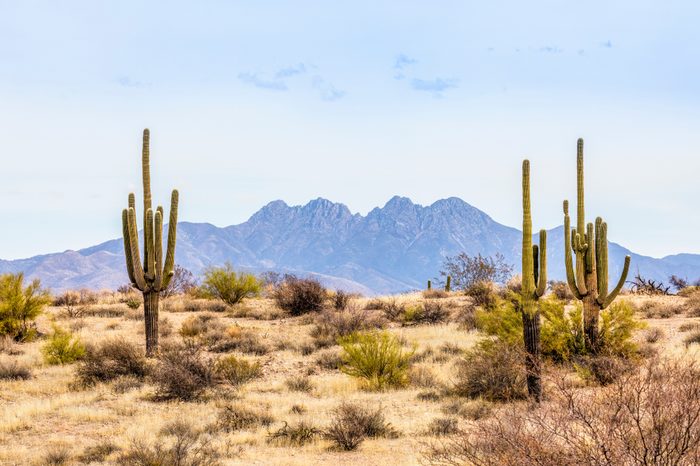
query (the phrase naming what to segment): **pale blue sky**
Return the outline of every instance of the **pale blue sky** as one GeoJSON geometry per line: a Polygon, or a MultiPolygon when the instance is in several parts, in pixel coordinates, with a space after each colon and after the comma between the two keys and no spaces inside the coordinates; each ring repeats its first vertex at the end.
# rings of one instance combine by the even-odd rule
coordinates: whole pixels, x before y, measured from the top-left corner
{"type": "Polygon", "coordinates": [[[52,2],[0,0],[0,258],[7,259],[87,246],[120,236],[120,214],[129,191],[138,188],[141,128],[151,128],[155,200],[167,203],[171,187],[181,189],[181,219],[227,225],[241,222],[274,198],[298,205],[319,196],[346,203],[352,211],[364,213],[399,193],[425,205],[448,196],[459,196],[501,222],[516,227],[520,224],[520,160],[527,155],[532,163],[535,226],[552,227],[562,222],[561,201],[574,196],[576,137],[586,138],[587,204],[589,216],[602,215],[609,223],[609,238],[642,253],[657,256],[680,252],[700,252],[698,129],[700,125],[700,3],[687,1],[584,2],[352,1],[52,2]]]}

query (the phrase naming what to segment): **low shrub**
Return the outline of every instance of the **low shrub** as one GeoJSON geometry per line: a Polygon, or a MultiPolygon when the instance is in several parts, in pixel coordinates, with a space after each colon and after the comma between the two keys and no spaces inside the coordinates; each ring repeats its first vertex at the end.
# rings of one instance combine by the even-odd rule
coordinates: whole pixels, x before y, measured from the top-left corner
{"type": "Polygon", "coordinates": [[[297,424],[291,426],[285,421],[283,426],[277,430],[269,433],[266,441],[280,445],[302,446],[314,441],[322,435],[322,431],[306,421],[302,421],[297,424]]]}
{"type": "Polygon", "coordinates": [[[332,441],[339,449],[347,451],[355,450],[365,438],[375,438],[382,437],[395,438],[399,433],[386,421],[381,407],[373,410],[354,403],[344,403],[333,410],[331,424],[325,433],[325,437],[332,441]]]}
{"type": "Polygon", "coordinates": [[[251,329],[243,329],[234,325],[221,332],[211,332],[207,340],[208,348],[211,352],[220,353],[234,351],[238,351],[243,353],[261,356],[267,354],[271,351],[270,345],[261,339],[260,335],[251,329]]]}
{"type": "Polygon", "coordinates": [[[633,369],[633,364],[628,360],[613,356],[598,355],[594,356],[583,356],[576,359],[574,366],[578,374],[585,380],[593,381],[601,385],[608,385],[614,382],[633,369]]]}
{"type": "Polygon", "coordinates": [[[152,378],[157,390],[157,396],[162,399],[175,399],[186,401],[197,399],[209,388],[215,385],[216,379],[214,368],[214,362],[203,355],[201,347],[195,344],[187,343],[183,344],[162,345],[158,363],[153,373],[152,378]]]}
{"type": "Polygon", "coordinates": [[[382,390],[386,388],[405,386],[408,382],[408,370],[415,350],[405,351],[399,339],[385,331],[383,332],[361,332],[341,339],[340,343],[343,349],[341,356],[343,363],[341,370],[348,375],[362,379],[365,388],[372,390],[382,390]]]}
{"type": "Polygon", "coordinates": [[[406,308],[402,319],[404,324],[437,324],[447,322],[451,315],[451,311],[447,305],[439,301],[432,300],[430,301],[426,301],[421,305],[413,306],[406,308]]]}
{"type": "Polygon", "coordinates": [[[184,421],[176,421],[167,425],[159,432],[157,441],[149,443],[142,439],[133,439],[128,449],[123,452],[117,459],[117,464],[121,466],[159,466],[163,465],[184,466],[217,466],[221,464],[220,459],[221,455],[213,446],[209,436],[191,426],[184,421]]]}
{"type": "Polygon", "coordinates": [[[217,377],[226,383],[234,386],[238,386],[250,381],[261,376],[262,373],[260,363],[256,362],[251,362],[245,359],[233,355],[229,355],[218,359],[215,364],[214,371],[217,377]]]}
{"type": "Polygon", "coordinates": [[[466,402],[460,399],[455,399],[443,405],[442,410],[443,413],[451,416],[457,416],[474,421],[477,421],[489,417],[493,412],[493,404],[481,399],[477,399],[466,401],[466,402]]]}
{"type": "Polygon", "coordinates": [[[565,302],[568,302],[574,299],[574,296],[567,282],[563,281],[552,280],[548,282],[548,284],[552,294],[558,299],[565,302]]]}
{"type": "Polygon", "coordinates": [[[473,424],[455,436],[430,446],[424,452],[426,463],[438,465],[470,464],[481,465],[630,465],[645,464],[684,465],[697,464],[700,453],[700,370],[696,362],[651,359],[640,371],[632,371],[611,384],[593,391],[581,390],[561,379],[554,379],[548,392],[548,403],[536,409],[514,405],[499,412],[499,416],[473,424]]]}
{"type": "Polygon", "coordinates": [[[285,384],[290,391],[297,392],[310,392],[313,390],[314,386],[310,379],[308,377],[300,376],[294,376],[289,378],[285,382],[285,384]]]}
{"type": "Polygon", "coordinates": [[[42,346],[41,351],[45,362],[50,365],[60,365],[72,363],[81,359],[86,355],[86,347],[79,337],[57,327],[54,327],[54,330],[48,341],[42,346]]]}
{"type": "Polygon", "coordinates": [[[411,385],[423,388],[435,388],[438,384],[436,377],[434,373],[431,368],[424,365],[415,365],[410,368],[409,373],[409,380],[411,385]]]}
{"type": "Polygon", "coordinates": [[[526,397],[525,371],[523,363],[524,357],[522,350],[518,347],[500,340],[484,340],[473,349],[467,352],[464,357],[457,365],[457,373],[453,387],[454,394],[470,398],[482,398],[488,401],[507,401],[526,397]]]}
{"type": "Polygon", "coordinates": [[[297,316],[311,312],[319,312],[322,310],[327,297],[326,291],[319,281],[311,278],[299,278],[292,276],[287,276],[281,285],[276,288],[273,293],[273,297],[280,308],[288,312],[292,315],[297,316]]]}
{"type": "Polygon", "coordinates": [[[134,344],[121,339],[109,339],[98,345],[87,345],[85,356],[77,368],[77,378],[84,385],[89,386],[99,382],[110,381],[123,376],[131,376],[142,379],[148,374],[149,368],[146,358],[142,350],[134,344]]]}
{"type": "Polygon", "coordinates": [[[76,459],[82,463],[87,464],[104,462],[109,456],[119,450],[119,447],[109,441],[104,441],[91,446],[87,447],[76,459]]]}
{"type": "Polygon", "coordinates": [[[700,344],[700,331],[696,331],[685,337],[684,340],[685,345],[688,346],[692,344],[700,344]]]}
{"type": "Polygon", "coordinates": [[[346,309],[350,301],[350,295],[346,292],[341,290],[337,290],[332,296],[332,303],[334,309],[340,311],[346,309]]]}
{"type": "Polygon", "coordinates": [[[330,349],[319,352],[316,358],[316,364],[323,369],[330,370],[336,370],[340,368],[342,364],[342,359],[339,351],[335,349],[330,349]]]}
{"type": "Polygon", "coordinates": [[[255,275],[249,273],[237,272],[232,268],[231,264],[227,263],[224,267],[211,267],[204,272],[204,279],[201,288],[205,293],[220,300],[229,305],[235,305],[241,302],[246,298],[259,296],[263,285],[255,275]]]}
{"type": "Polygon", "coordinates": [[[335,344],[339,338],[344,337],[360,331],[386,327],[386,320],[374,311],[363,310],[353,306],[348,306],[345,310],[339,311],[325,310],[317,315],[314,320],[314,327],[311,332],[311,336],[316,340],[318,346],[331,346],[335,344]]]}
{"type": "Polygon", "coordinates": [[[665,334],[664,330],[658,327],[654,327],[649,329],[645,332],[644,337],[646,342],[651,344],[656,343],[664,338],[665,338],[665,334]]]}
{"type": "Polygon", "coordinates": [[[449,293],[447,291],[439,289],[429,289],[431,290],[426,290],[422,291],[422,294],[423,298],[428,299],[443,299],[449,297],[449,293]]]}
{"type": "Polygon", "coordinates": [[[27,380],[32,377],[32,373],[28,367],[14,360],[4,359],[0,359],[0,380],[27,380]]]}
{"type": "Polygon", "coordinates": [[[262,411],[254,410],[241,404],[232,404],[223,407],[218,413],[215,426],[217,430],[229,433],[260,426],[269,427],[274,421],[273,417],[266,411],[262,411]]]}
{"type": "Polygon", "coordinates": [[[479,281],[466,288],[465,294],[471,298],[475,305],[487,309],[496,304],[497,298],[496,287],[492,282],[484,281],[479,281]]]}
{"type": "Polygon", "coordinates": [[[40,464],[43,466],[59,466],[68,465],[72,459],[71,454],[67,447],[63,446],[55,446],[49,448],[44,454],[40,464]]]}
{"type": "Polygon", "coordinates": [[[437,418],[432,420],[427,429],[427,433],[433,436],[440,437],[452,435],[459,431],[458,426],[458,420],[454,418],[450,417],[443,417],[441,418],[437,418]]]}

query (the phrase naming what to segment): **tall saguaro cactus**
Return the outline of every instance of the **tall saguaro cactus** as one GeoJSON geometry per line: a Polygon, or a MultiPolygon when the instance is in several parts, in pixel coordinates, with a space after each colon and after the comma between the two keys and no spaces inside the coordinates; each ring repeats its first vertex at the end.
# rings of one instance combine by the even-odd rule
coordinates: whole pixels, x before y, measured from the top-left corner
{"type": "Polygon", "coordinates": [[[546,252],[546,232],[543,228],[539,234],[539,246],[532,244],[532,229],[530,191],[530,166],[528,160],[524,160],[522,167],[523,234],[522,241],[522,282],[520,307],[523,321],[523,334],[526,353],[526,361],[527,383],[529,395],[538,403],[541,399],[542,390],[541,381],[541,370],[540,315],[539,308],[536,301],[545,294],[547,283],[546,252]]]}
{"type": "Polygon", "coordinates": [[[143,129],[142,167],[144,202],[144,238],[143,245],[144,251],[142,264],[139,249],[139,243],[134,194],[130,193],[128,199],[128,208],[123,210],[122,217],[123,233],[127,272],[132,285],[143,293],[147,355],[152,356],[158,349],[158,312],[160,292],[167,287],[174,273],[174,267],[178,204],[178,190],[172,190],[166,255],[164,260],[163,253],[163,209],[161,205],[154,211],[152,207],[150,180],[150,170],[149,129],[143,129]]]}
{"type": "Polygon", "coordinates": [[[585,224],[584,190],[583,139],[578,139],[577,146],[577,223],[576,228],[570,231],[569,205],[566,199],[563,204],[564,216],[565,264],[568,284],[575,297],[583,302],[584,330],[587,349],[596,353],[600,347],[599,334],[599,320],[600,312],[611,304],[623,287],[629,270],[630,256],[626,256],[621,276],[615,288],[608,293],[608,254],[607,225],[599,216],[594,223],[585,224]],[[573,262],[572,251],[576,254],[575,267],[573,262]]]}

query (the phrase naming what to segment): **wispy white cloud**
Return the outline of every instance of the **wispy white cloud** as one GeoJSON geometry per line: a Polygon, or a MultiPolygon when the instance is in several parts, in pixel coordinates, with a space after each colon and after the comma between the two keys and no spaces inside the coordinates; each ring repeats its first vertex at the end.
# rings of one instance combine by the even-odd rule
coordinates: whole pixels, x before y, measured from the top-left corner
{"type": "Polygon", "coordinates": [[[289,90],[285,82],[280,80],[267,80],[261,77],[256,73],[245,72],[239,74],[238,77],[241,81],[254,86],[258,88],[272,90],[280,91],[284,91],[289,90]]]}
{"type": "Polygon", "coordinates": [[[333,84],[325,80],[319,76],[314,76],[312,80],[312,86],[319,94],[322,100],[331,102],[338,100],[344,97],[348,92],[335,88],[333,84]]]}
{"type": "Polygon", "coordinates": [[[404,71],[408,66],[412,65],[417,63],[417,60],[410,57],[402,53],[397,56],[394,63],[393,68],[396,72],[393,78],[399,80],[406,78],[404,71]]]}
{"type": "Polygon", "coordinates": [[[307,66],[303,63],[299,63],[299,64],[283,68],[279,70],[275,73],[275,79],[282,79],[305,73],[307,70],[307,66]]]}
{"type": "Polygon", "coordinates": [[[431,80],[419,79],[411,79],[411,86],[414,90],[428,92],[432,93],[433,97],[440,98],[446,90],[459,87],[458,86],[459,81],[457,79],[447,78],[438,78],[440,77],[431,80]]]}
{"type": "Polygon", "coordinates": [[[137,80],[133,80],[133,79],[127,76],[122,76],[117,79],[118,84],[123,87],[134,88],[138,88],[149,87],[150,85],[149,83],[145,83],[137,80]]]}
{"type": "Polygon", "coordinates": [[[601,44],[602,47],[607,48],[612,48],[613,46],[611,40],[607,40],[601,44]]]}
{"type": "Polygon", "coordinates": [[[555,54],[559,53],[563,53],[564,50],[556,46],[544,46],[539,49],[540,52],[547,53],[555,53],[555,54]]]}

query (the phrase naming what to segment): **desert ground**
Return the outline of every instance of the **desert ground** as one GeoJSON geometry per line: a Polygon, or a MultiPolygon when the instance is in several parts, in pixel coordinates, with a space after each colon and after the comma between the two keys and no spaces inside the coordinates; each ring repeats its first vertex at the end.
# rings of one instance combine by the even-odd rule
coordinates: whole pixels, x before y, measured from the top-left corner
{"type": "MultiPolygon", "coordinates": [[[[76,373],[81,362],[53,365],[46,364],[41,350],[46,338],[26,343],[4,342],[0,362],[22,366],[31,372],[27,379],[0,380],[0,463],[6,465],[65,464],[151,464],[134,459],[129,463],[121,456],[134,449],[167,448],[178,438],[163,432],[174,423],[185,424],[194,435],[183,441],[186,457],[180,464],[263,464],[286,465],[336,464],[358,465],[425,464],[427,448],[441,442],[458,430],[494,416],[507,407],[518,406],[527,409],[528,401],[494,402],[457,396],[450,389],[456,379],[456,366],[464,353],[487,336],[461,322],[464,311],[474,307],[470,298],[461,293],[415,293],[374,298],[353,297],[346,306],[353,312],[364,312],[385,320],[388,332],[399,337],[407,351],[414,351],[407,386],[376,391],[366,390],[359,380],[337,369],[338,345],[318,338],[316,315],[288,316],[269,298],[252,298],[232,307],[210,300],[174,297],[161,301],[160,320],[162,347],[187,339],[199,339],[205,360],[233,354],[260,364],[260,376],[237,386],[216,384],[191,401],[163,400],[148,376],[140,380],[125,377],[88,386],[79,383],[76,373]],[[390,434],[366,439],[353,451],[344,451],[323,433],[330,427],[335,409],[344,402],[355,402],[372,410],[381,410],[390,434]],[[435,323],[400,323],[386,316],[386,309],[420,307],[427,301],[448,310],[445,320],[435,323]],[[211,328],[247,342],[225,351],[210,352],[203,342],[211,328]],[[260,414],[260,419],[238,428],[222,425],[222,413],[232,406],[260,414]],[[301,424],[311,428],[308,441],[275,437],[275,433],[301,424]],[[204,331],[181,330],[203,315],[204,331]]],[[[630,302],[646,328],[636,331],[633,338],[648,354],[677,359],[699,359],[700,344],[687,342],[700,331],[700,320],[687,305],[688,298],[676,296],[653,297],[626,295],[617,299],[630,302]]],[[[83,306],[70,317],[64,306],[49,306],[36,322],[41,334],[50,334],[55,325],[70,331],[88,346],[119,338],[144,348],[142,308],[130,309],[116,293],[101,293],[98,303],[83,306]]],[[[563,376],[575,380],[581,390],[596,389],[596,385],[581,379],[567,365],[545,362],[545,404],[550,381],[563,376]]]]}

